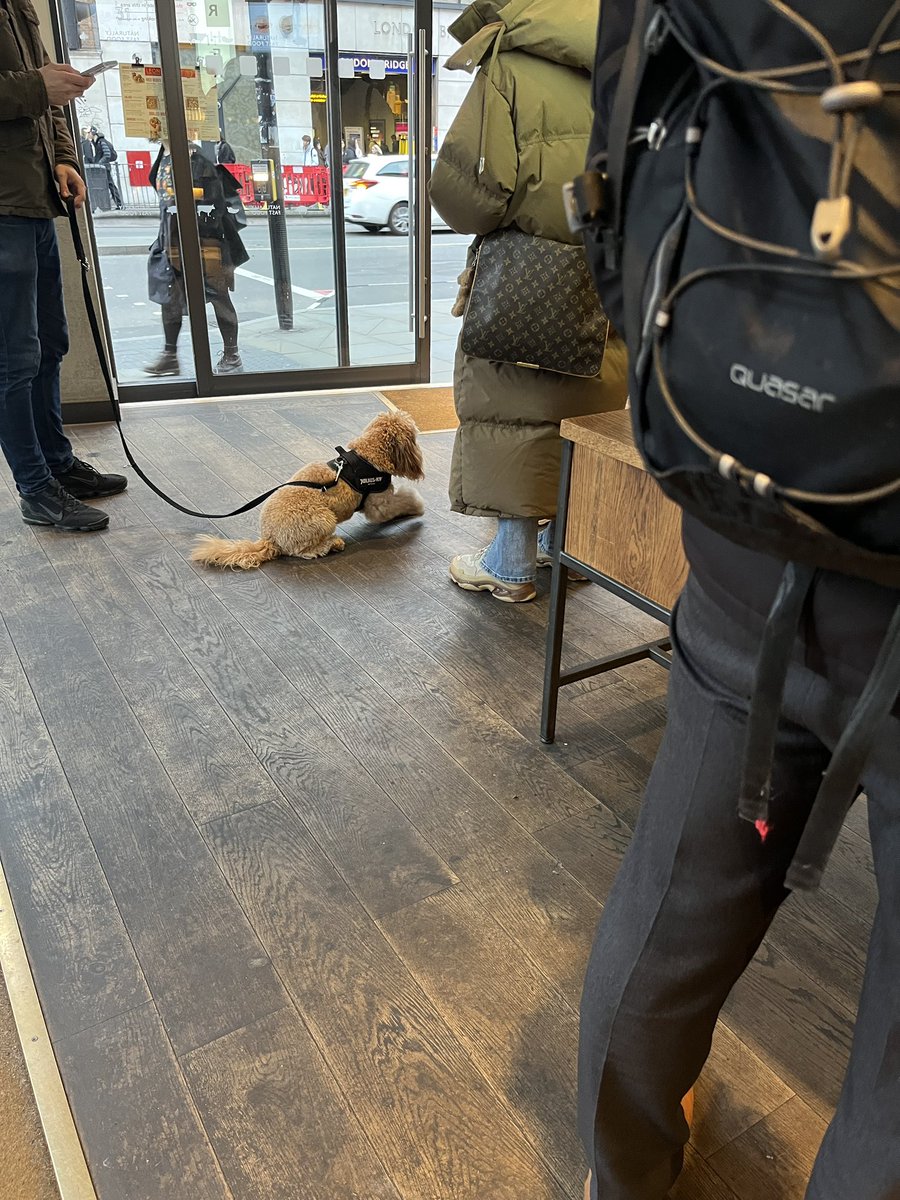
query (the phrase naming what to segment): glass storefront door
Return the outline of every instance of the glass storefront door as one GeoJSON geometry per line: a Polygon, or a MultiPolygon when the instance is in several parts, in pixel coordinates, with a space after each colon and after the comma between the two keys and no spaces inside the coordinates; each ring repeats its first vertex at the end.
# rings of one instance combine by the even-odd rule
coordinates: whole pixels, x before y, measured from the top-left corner
{"type": "Polygon", "coordinates": [[[428,378],[431,215],[426,186],[435,139],[432,2],[413,0],[380,8],[350,0],[136,0],[95,0],[92,32],[70,58],[117,61],[80,110],[100,267],[120,388],[125,399],[179,394],[201,396],[424,381],[428,378]],[[92,127],[116,150],[115,165],[99,162],[92,127]],[[119,211],[109,181],[118,182],[119,211]]]}

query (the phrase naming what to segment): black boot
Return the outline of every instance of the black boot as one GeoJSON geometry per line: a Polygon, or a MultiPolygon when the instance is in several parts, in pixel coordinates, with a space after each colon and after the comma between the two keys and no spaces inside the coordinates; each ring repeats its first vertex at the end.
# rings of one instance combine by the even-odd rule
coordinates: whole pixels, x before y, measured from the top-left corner
{"type": "Polygon", "coordinates": [[[158,376],[180,376],[180,369],[177,351],[166,348],[154,363],[145,366],[144,371],[147,375],[158,376]]]}
{"type": "Polygon", "coordinates": [[[128,482],[125,476],[111,473],[105,474],[99,472],[90,464],[76,458],[68,471],[56,476],[58,483],[72,496],[79,499],[85,499],[108,496],[120,493],[127,488],[128,482]]]}
{"type": "Polygon", "coordinates": [[[40,492],[20,497],[23,520],[30,525],[54,527],[62,531],[97,531],[107,528],[110,517],[104,512],[83,503],[68,493],[55,479],[40,492]]]}
{"type": "Polygon", "coordinates": [[[231,348],[225,348],[216,366],[215,370],[217,374],[229,374],[242,373],[244,368],[241,357],[236,347],[231,348]]]}

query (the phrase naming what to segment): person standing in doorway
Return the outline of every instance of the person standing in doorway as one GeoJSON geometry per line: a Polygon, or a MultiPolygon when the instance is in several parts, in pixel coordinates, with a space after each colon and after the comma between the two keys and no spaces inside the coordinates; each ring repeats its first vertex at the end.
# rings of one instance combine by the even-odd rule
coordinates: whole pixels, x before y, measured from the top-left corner
{"type": "Polygon", "coordinates": [[[122,197],[113,174],[113,164],[117,159],[117,152],[107,137],[95,127],[91,128],[90,134],[94,148],[94,163],[104,167],[106,172],[108,189],[115,208],[120,211],[124,208],[122,197]]]}
{"type": "Polygon", "coordinates": [[[0,133],[4,147],[3,169],[0,173],[0,444],[19,493],[23,519],[29,524],[51,526],[67,531],[96,531],[109,525],[108,515],[81,501],[122,492],[128,484],[125,476],[103,474],[76,458],[63,428],[60,385],[61,362],[70,345],[63,300],[62,277],[54,220],[65,213],[67,201],[81,208],[87,194],[61,107],[82,96],[93,81],[67,65],[51,63],[40,40],[31,7],[22,0],[3,0],[4,20],[0,21],[0,133]]]}

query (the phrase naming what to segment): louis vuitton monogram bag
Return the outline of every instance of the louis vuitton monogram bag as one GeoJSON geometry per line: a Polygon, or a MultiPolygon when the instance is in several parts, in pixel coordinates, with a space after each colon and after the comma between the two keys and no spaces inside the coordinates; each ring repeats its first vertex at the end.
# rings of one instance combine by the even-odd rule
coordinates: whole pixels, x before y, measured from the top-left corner
{"type": "Polygon", "coordinates": [[[464,318],[461,348],[468,356],[586,378],[600,376],[608,332],[608,321],[599,304],[582,245],[568,245],[508,228],[487,235],[477,247],[475,275],[464,318]]]}

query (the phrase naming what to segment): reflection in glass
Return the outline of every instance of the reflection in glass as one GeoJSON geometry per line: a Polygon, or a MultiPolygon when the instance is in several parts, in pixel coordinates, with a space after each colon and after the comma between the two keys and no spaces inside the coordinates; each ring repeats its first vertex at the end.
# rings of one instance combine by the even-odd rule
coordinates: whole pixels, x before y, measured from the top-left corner
{"type": "MultiPolygon", "coordinates": [[[[209,333],[214,367],[222,361],[236,319],[243,372],[319,371],[338,366],[330,166],[334,152],[346,174],[338,200],[345,217],[351,365],[412,363],[418,348],[410,330],[408,156],[412,148],[410,38],[415,33],[412,0],[384,4],[335,0],[339,38],[339,95],[331,97],[326,81],[324,1],[174,0],[179,37],[181,82],[189,135],[195,144],[195,209],[203,243],[209,333]],[[340,104],[341,146],[329,146],[329,104],[340,104]],[[233,218],[246,261],[237,242],[216,236],[224,208],[233,218]]],[[[73,65],[84,68],[101,58],[118,60],[120,69],[101,76],[77,110],[84,131],[96,127],[115,150],[109,173],[124,206],[117,212],[105,167],[88,162],[91,203],[119,378],[124,382],[148,381],[143,369],[156,363],[175,326],[176,297],[165,305],[148,248],[161,239],[172,272],[180,266],[177,239],[161,212],[157,173],[150,179],[166,134],[162,74],[153,0],[78,0],[65,26],[73,65]]],[[[435,59],[428,69],[435,114],[432,150],[453,119],[464,84],[439,65],[452,44],[446,29],[464,5],[448,0],[434,4],[435,59]]],[[[447,289],[465,250],[452,235],[441,235],[435,259],[447,289]]],[[[177,368],[183,377],[193,375],[193,358],[182,306],[177,368]]],[[[85,136],[86,160],[94,152],[85,136]]]]}

